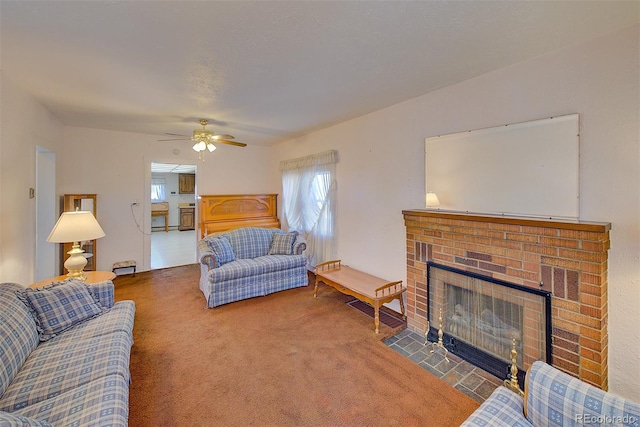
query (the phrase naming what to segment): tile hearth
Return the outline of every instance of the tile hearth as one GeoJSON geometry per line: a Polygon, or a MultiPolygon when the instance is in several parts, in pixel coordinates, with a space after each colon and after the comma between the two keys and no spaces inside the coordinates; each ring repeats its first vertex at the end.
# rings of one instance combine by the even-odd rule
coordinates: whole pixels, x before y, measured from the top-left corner
{"type": "Polygon", "coordinates": [[[447,357],[449,362],[444,359],[444,353],[442,349],[436,348],[435,352],[431,354],[432,344],[424,345],[424,336],[409,329],[405,329],[384,341],[386,345],[414,362],[437,377],[443,380],[468,396],[480,403],[484,402],[495,389],[502,384],[501,380],[491,374],[476,367],[450,352],[447,357]]]}

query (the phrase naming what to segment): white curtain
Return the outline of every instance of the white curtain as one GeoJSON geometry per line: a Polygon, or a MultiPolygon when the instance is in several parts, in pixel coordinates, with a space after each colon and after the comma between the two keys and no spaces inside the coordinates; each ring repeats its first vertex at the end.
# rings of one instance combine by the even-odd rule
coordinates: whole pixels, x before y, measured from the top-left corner
{"type": "Polygon", "coordinates": [[[165,201],[165,178],[152,178],[151,189],[151,202],[160,202],[165,201]]]}
{"type": "Polygon", "coordinates": [[[333,259],[335,252],[335,210],[336,190],[335,167],[337,160],[337,151],[332,150],[326,152],[295,159],[281,161],[280,168],[282,172],[283,194],[283,224],[290,230],[295,230],[301,233],[307,242],[307,254],[309,258],[309,265],[314,268],[317,264],[333,259]]]}

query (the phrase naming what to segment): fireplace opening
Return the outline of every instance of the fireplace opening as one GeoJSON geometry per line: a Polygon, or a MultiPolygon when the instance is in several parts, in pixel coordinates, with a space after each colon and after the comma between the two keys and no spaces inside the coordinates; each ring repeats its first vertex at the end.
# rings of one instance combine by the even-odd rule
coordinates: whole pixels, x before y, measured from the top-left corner
{"type": "Polygon", "coordinates": [[[529,366],[536,360],[543,360],[551,364],[551,293],[537,289],[532,289],[515,284],[470,272],[429,262],[427,268],[428,321],[430,326],[426,336],[429,341],[438,341],[438,329],[443,329],[443,343],[447,349],[501,379],[506,379],[511,362],[511,350],[514,344],[518,355],[517,363],[521,382],[526,374],[525,366],[529,366]]]}
{"type": "Polygon", "coordinates": [[[445,318],[445,331],[452,336],[464,341],[480,349],[491,353],[508,362],[512,345],[512,340],[516,339],[516,349],[518,353],[518,364],[522,367],[522,349],[523,307],[517,304],[445,283],[447,297],[446,312],[453,313],[445,318]]]}

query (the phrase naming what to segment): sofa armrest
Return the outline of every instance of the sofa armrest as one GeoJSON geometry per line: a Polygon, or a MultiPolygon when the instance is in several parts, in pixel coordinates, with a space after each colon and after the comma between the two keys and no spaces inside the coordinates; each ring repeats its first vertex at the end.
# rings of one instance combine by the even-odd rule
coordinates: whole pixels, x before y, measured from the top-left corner
{"type": "Polygon", "coordinates": [[[535,361],[528,372],[525,387],[525,414],[528,420],[534,425],[548,425],[550,418],[555,425],[595,424],[604,425],[637,426],[640,421],[640,405],[599,389],[567,374],[541,361],[535,361]]]}
{"type": "Polygon", "coordinates": [[[204,265],[206,265],[209,270],[217,268],[217,264],[216,259],[213,253],[209,254],[207,254],[203,255],[200,259],[200,263],[204,265]]]}
{"type": "Polygon", "coordinates": [[[32,427],[53,427],[49,422],[43,421],[14,414],[15,413],[9,413],[4,411],[0,411],[0,426],[9,426],[32,427]]]}
{"type": "Polygon", "coordinates": [[[94,283],[88,286],[89,290],[97,297],[101,305],[106,308],[112,308],[115,302],[114,293],[114,283],[110,280],[94,283]]]}
{"type": "Polygon", "coordinates": [[[522,427],[533,425],[525,418],[523,410],[524,402],[522,396],[503,386],[499,386],[471,415],[460,427],[484,426],[517,426],[522,427]]]}
{"type": "Polygon", "coordinates": [[[306,242],[304,238],[299,234],[297,234],[295,242],[294,240],[293,249],[293,254],[296,255],[301,255],[306,248],[306,242]]]}
{"type": "Polygon", "coordinates": [[[207,266],[208,270],[212,269],[217,268],[217,261],[214,252],[210,248],[205,239],[200,239],[197,244],[197,258],[199,262],[203,265],[207,266]]]}

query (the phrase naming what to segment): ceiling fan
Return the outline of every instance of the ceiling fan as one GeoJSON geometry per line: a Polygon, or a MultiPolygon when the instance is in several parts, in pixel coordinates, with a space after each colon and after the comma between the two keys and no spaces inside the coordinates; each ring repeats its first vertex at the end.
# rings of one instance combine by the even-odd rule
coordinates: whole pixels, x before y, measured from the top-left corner
{"type": "Polygon", "coordinates": [[[181,137],[179,138],[163,139],[158,141],[190,140],[196,143],[192,146],[193,150],[199,153],[199,159],[204,160],[202,153],[206,150],[213,152],[216,148],[213,142],[242,147],[245,147],[247,144],[235,141],[231,141],[235,137],[228,134],[216,134],[212,131],[208,130],[205,128],[208,123],[208,119],[200,119],[199,122],[202,126],[202,129],[195,129],[192,136],[169,133],[165,135],[181,137]]]}

